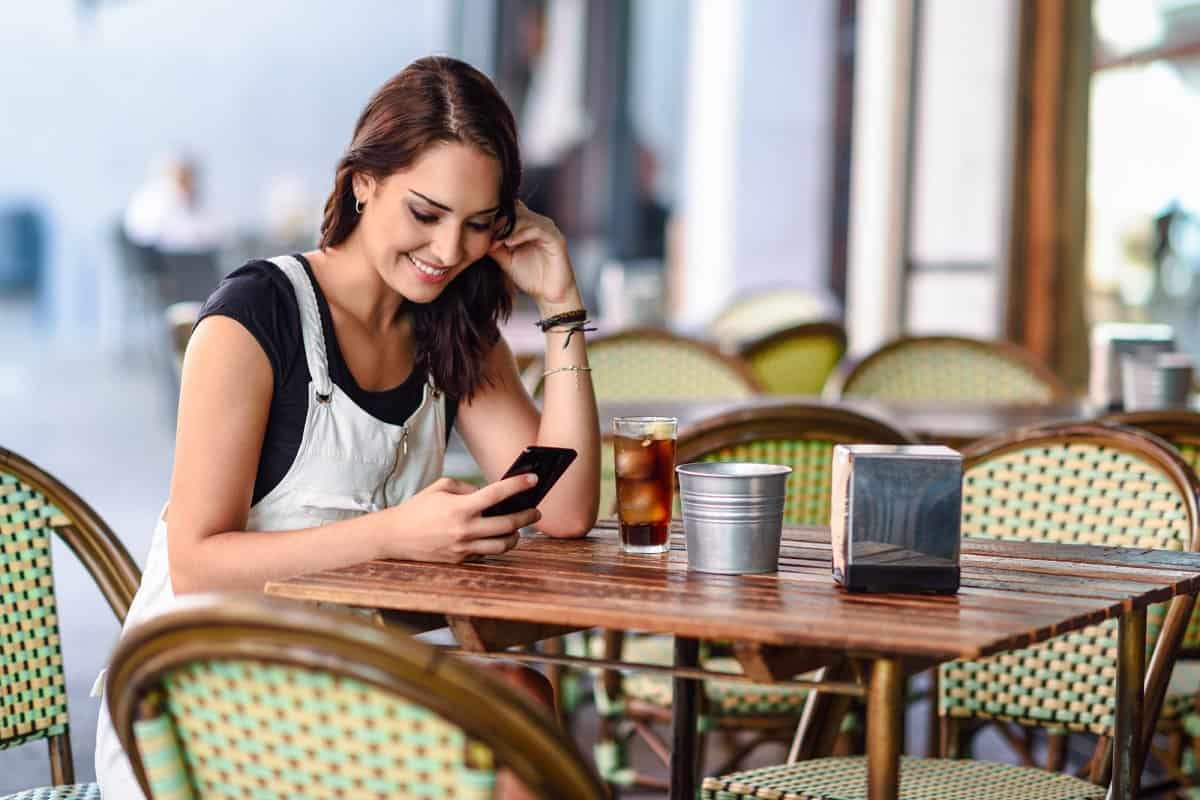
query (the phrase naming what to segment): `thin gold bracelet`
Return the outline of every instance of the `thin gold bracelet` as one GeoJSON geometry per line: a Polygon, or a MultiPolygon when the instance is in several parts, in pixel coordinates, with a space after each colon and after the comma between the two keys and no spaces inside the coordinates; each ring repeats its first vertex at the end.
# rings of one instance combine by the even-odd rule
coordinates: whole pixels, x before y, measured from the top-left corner
{"type": "Polygon", "coordinates": [[[586,366],[570,365],[562,367],[545,370],[543,373],[543,378],[555,373],[566,372],[574,372],[576,375],[576,387],[579,388],[580,384],[580,374],[585,372],[589,373],[592,371],[590,367],[586,366]]]}

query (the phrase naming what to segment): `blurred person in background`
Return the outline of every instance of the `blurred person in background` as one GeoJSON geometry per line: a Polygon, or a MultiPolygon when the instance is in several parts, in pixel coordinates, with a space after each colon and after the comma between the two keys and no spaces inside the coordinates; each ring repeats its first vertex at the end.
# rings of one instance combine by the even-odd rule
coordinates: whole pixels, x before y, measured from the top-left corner
{"type": "Polygon", "coordinates": [[[126,236],[133,244],[166,252],[197,252],[214,250],[218,243],[217,226],[200,206],[198,187],[198,167],[189,157],[181,156],[157,157],[152,163],[145,180],[133,193],[124,212],[123,229],[126,236]]]}
{"type": "MultiPolygon", "coordinates": [[[[453,563],[517,547],[519,527],[535,524],[550,537],[579,537],[591,530],[598,507],[599,432],[583,332],[586,316],[563,237],[551,220],[531,212],[516,199],[522,173],[513,116],[489,79],[462,61],[436,56],[415,61],[381,88],[361,114],[325,207],[319,250],[248,263],[228,276],[203,307],[184,359],[170,500],[157,523],[144,575],[125,624],[127,630],[171,608],[178,593],[261,589],[267,581],[384,558],[453,563]],[[510,312],[514,285],[537,303],[545,336],[546,386],[541,413],[522,387],[511,351],[497,328],[510,312]],[[575,448],[579,457],[537,509],[501,516],[482,516],[484,509],[533,485],[531,475],[498,480],[515,456],[530,443],[575,448]],[[454,426],[490,482],[482,489],[441,475],[447,439],[454,426]]],[[[95,767],[104,797],[135,798],[142,796],[105,708],[101,708],[95,767]]],[[[548,703],[548,684],[529,669],[509,667],[508,679],[548,703]]],[[[509,798],[525,793],[502,776],[509,798]]]]}

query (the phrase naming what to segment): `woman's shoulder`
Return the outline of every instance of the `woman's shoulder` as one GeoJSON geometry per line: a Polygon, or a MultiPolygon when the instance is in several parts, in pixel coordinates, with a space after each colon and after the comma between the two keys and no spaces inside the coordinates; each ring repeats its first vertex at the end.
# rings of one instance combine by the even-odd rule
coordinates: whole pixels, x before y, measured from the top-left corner
{"type": "Polygon", "coordinates": [[[224,278],[202,308],[198,321],[214,315],[229,317],[237,321],[253,335],[266,352],[279,379],[287,375],[301,345],[300,314],[294,291],[289,279],[275,264],[266,260],[251,260],[224,278]]]}

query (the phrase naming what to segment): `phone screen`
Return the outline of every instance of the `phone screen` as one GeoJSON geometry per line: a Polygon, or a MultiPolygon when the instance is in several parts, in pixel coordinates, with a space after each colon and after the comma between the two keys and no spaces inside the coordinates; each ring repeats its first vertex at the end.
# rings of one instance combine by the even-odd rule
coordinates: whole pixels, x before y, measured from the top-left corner
{"type": "Polygon", "coordinates": [[[524,449],[502,477],[502,479],[524,474],[533,473],[538,475],[538,484],[503,500],[484,510],[481,515],[487,517],[515,513],[536,507],[559,479],[576,457],[576,451],[569,448],[530,446],[524,449]]]}

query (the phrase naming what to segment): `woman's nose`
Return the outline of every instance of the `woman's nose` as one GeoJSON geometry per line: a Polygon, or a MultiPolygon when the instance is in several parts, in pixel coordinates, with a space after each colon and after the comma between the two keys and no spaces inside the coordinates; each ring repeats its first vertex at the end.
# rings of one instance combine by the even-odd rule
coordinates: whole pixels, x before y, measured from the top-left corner
{"type": "Polygon", "coordinates": [[[444,230],[438,232],[431,245],[431,250],[442,266],[455,266],[461,258],[462,233],[457,226],[446,226],[444,230]]]}

